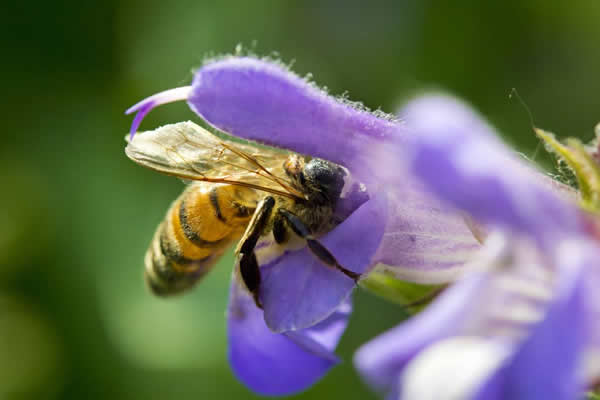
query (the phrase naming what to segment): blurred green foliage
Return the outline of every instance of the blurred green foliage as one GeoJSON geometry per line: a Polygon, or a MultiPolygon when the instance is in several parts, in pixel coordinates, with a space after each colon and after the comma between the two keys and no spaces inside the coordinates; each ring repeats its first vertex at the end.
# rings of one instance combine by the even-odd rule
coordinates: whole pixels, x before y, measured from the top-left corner
{"type": "MultiPolygon", "coordinates": [[[[348,91],[351,99],[391,112],[412,95],[433,88],[447,89],[473,103],[522,153],[533,158],[538,144],[523,106],[508,96],[514,86],[527,103],[537,124],[556,133],[591,140],[594,126],[600,119],[600,53],[598,49],[600,4],[597,0],[556,2],[538,0],[480,1],[363,2],[354,0],[294,1],[227,1],[171,0],[76,1],[34,2],[4,4],[1,29],[3,90],[0,168],[3,190],[0,205],[0,398],[38,399],[256,398],[233,378],[227,364],[224,315],[231,264],[230,254],[193,294],[170,301],[152,299],[142,282],[142,258],[153,232],[170,203],[183,188],[179,181],[152,173],[129,162],[123,154],[124,140],[131,118],[123,115],[124,109],[148,95],[189,82],[192,70],[208,54],[231,52],[239,42],[263,55],[277,51],[285,63],[295,59],[294,69],[301,74],[313,73],[315,81],[337,94],[348,91]]],[[[345,363],[333,370],[324,380],[297,398],[375,398],[358,378],[351,365],[352,352],[361,343],[394,324],[406,314],[401,308],[359,291],[350,327],[339,348],[345,363]]],[[[144,120],[143,129],[195,117],[183,103],[161,107],[144,120]]]]}

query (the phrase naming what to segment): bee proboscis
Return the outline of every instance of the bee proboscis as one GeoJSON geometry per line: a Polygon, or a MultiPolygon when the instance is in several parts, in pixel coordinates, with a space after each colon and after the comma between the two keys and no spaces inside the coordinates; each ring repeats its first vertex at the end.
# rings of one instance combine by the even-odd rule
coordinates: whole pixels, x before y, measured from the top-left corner
{"type": "Polygon", "coordinates": [[[357,281],[359,275],[341,266],[330,252],[319,242],[318,237],[332,229],[339,222],[334,218],[336,205],[342,193],[346,172],[342,167],[327,161],[315,158],[308,160],[298,154],[222,139],[189,121],[164,126],[153,131],[137,133],[126,148],[127,156],[142,166],[192,182],[170,207],[164,220],[158,227],[145,257],[145,276],[150,288],[156,295],[170,295],[189,289],[205,274],[232,243],[239,240],[235,253],[237,271],[259,307],[261,275],[255,251],[256,244],[260,238],[272,233],[274,241],[278,244],[285,244],[293,234],[306,241],[308,248],[327,267],[335,268],[357,281]]]}

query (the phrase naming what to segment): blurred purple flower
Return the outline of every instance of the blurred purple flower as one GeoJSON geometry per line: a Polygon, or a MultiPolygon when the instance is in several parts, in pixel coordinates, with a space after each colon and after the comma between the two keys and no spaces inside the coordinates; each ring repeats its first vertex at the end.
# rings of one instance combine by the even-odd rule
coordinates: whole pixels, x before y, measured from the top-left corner
{"type": "Polygon", "coordinates": [[[578,399],[586,387],[600,376],[600,248],[590,233],[591,217],[580,211],[572,194],[549,180],[505,148],[490,128],[466,106],[454,99],[442,96],[428,96],[410,103],[404,111],[408,127],[414,129],[417,139],[412,146],[411,170],[439,198],[468,213],[485,227],[490,233],[480,254],[472,263],[480,268],[450,288],[422,313],[361,347],[354,358],[356,366],[370,384],[395,399],[545,399],[578,399]]]}
{"type": "MultiPolygon", "coordinates": [[[[185,99],[194,111],[215,128],[238,137],[333,161],[347,167],[358,184],[344,196],[338,207],[345,220],[320,240],[346,269],[363,274],[374,270],[418,283],[447,283],[461,275],[465,261],[480,247],[462,217],[424,192],[403,170],[397,159],[409,135],[398,122],[386,116],[374,114],[330,96],[277,63],[246,57],[227,57],[207,64],[196,71],[192,85],[156,94],[131,107],[126,113],[137,112],[130,133],[135,134],[144,116],[156,105],[185,99]],[[391,188],[386,182],[393,180],[399,183],[391,188]]],[[[318,379],[335,361],[333,351],[349,315],[348,297],[356,284],[341,272],[323,266],[305,247],[270,258],[258,255],[262,273],[261,295],[264,313],[253,305],[235,280],[230,294],[229,328],[230,362],[238,377],[255,391],[267,394],[286,394],[300,390],[318,379]]]]}

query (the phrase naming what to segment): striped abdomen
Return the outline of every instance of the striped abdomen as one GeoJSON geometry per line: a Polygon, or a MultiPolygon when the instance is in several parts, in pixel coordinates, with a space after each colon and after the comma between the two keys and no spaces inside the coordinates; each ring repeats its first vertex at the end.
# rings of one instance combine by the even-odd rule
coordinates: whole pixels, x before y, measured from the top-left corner
{"type": "Polygon", "coordinates": [[[253,190],[231,185],[218,185],[201,182],[191,184],[171,206],[164,221],[158,226],[145,258],[145,275],[147,283],[155,294],[160,295],[176,294],[193,286],[210,269],[231,243],[242,235],[254,211],[257,195],[253,190]]]}

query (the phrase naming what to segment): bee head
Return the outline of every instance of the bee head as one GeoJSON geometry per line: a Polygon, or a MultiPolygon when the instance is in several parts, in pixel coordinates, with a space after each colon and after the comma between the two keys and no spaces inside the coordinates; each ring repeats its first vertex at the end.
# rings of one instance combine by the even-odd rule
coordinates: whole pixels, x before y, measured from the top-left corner
{"type": "Polygon", "coordinates": [[[309,200],[334,201],[338,199],[342,191],[344,184],[345,170],[341,167],[333,163],[318,158],[314,158],[307,162],[300,156],[293,154],[288,157],[284,164],[284,170],[293,183],[295,187],[309,196],[309,200]]]}
{"type": "Polygon", "coordinates": [[[314,191],[319,193],[330,201],[336,201],[340,196],[345,182],[344,178],[346,174],[345,170],[341,167],[333,163],[320,159],[314,158],[305,165],[303,174],[306,181],[305,185],[309,186],[314,191]]]}

